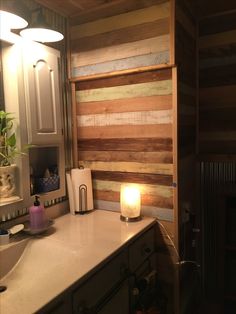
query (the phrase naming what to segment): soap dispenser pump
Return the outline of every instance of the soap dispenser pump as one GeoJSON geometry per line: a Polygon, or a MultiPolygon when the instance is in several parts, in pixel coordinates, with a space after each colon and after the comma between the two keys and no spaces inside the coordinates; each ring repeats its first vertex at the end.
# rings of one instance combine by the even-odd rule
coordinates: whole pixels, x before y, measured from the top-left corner
{"type": "Polygon", "coordinates": [[[30,222],[30,227],[32,230],[44,228],[45,226],[45,216],[44,207],[40,204],[39,197],[37,194],[35,197],[34,205],[29,208],[30,222]]]}

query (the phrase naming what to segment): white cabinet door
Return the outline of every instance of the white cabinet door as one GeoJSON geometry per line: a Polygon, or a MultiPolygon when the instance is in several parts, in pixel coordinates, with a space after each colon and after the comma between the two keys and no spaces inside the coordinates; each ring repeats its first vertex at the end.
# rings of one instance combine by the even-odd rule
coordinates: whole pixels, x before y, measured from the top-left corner
{"type": "Polygon", "coordinates": [[[59,60],[60,56],[59,51],[33,42],[29,47],[23,49],[23,60],[25,76],[26,98],[27,125],[28,135],[28,142],[31,144],[44,144],[57,143],[62,140],[61,105],[61,95],[58,72],[59,68],[59,60]]]}

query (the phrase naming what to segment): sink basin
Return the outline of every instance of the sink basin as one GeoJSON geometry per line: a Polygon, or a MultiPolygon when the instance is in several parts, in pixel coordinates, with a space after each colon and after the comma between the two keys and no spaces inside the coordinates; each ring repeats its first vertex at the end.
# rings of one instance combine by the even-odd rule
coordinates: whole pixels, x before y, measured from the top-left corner
{"type": "Polygon", "coordinates": [[[20,259],[27,245],[29,238],[28,240],[27,238],[17,242],[8,243],[10,244],[4,246],[0,246],[0,280],[8,274],[14,267],[20,259]]]}

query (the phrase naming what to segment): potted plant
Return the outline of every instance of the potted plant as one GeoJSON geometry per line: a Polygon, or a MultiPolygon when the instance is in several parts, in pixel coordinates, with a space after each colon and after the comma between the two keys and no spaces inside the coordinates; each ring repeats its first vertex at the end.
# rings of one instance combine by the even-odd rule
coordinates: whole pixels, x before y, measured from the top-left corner
{"type": "Polygon", "coordinates": [[[15,173],[16,165],[14,164],[14,160],[17,155],[26,154],[17,148],[16,141],[16,135],[14,129],[14,124],[13,122],[15,118],[12,113],[8,113],[4,111],[0,111],[0,201],[6,202],[6,199],[11,199],[15,194],[15,173]]]}

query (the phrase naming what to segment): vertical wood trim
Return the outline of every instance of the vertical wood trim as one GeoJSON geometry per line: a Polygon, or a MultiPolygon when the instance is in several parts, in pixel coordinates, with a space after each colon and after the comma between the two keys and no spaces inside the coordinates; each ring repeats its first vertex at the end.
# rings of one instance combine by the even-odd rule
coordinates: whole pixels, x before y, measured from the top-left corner
{"type": "Polygon", "coordinates": [[[196,90],[197,88],[196,97],[196,153],[198,156],[199,152],[199,69],[199,47],[199,23],[198,21],[196,28],[196,65],[196,90]]]}
{"type": "Polygon", "coordinates": [[[178,234],[179,234],[178,229],[179,216],[178,209],[178,156],[178,127],[177,129],[178,123],[178,112],[177,108],[178,102],[177,95],[177,68],[173,66],[172,73],[172,94],[173,100],[172,98],[173,108],[173,125],[172,129],[173,147],[173,163],[174,167],[173,172],[173,182],[177,185],[173,190],[173,195],[174,217],[174,222],[175,226],[174,235],[174,242],[177,250],[179,249],[178,234]]]}
{"type": "Polygon", "coordinates": [[[78,149],[77,140],[78,142],[77,133],[77,124],[76,107],[76,94],[75,83],[71,83],[72,102],[72,138],[73,156],[73,167],[77,167],[78,159],[78,149]]]}
{"type": "MultiPolygon", "coordinates": [[[[178,208],[178,148],[178,106],[177,79],[177,68],[173,66],[172,71],[172,88],[173,120],[172,136],[173,140],[173,182],[176,183],[176,187],[173,188],[173,199],[174,221],[174,244],[176,248],[177,252],[179,252],[179,222],[180,212],[178,208]]],[[[177,267],[175,272],[174,289],[174,307],[176,311],[176,314],[179,314],[180,308],[180,287],[179,270],[177,267]]],[[[176,263],[179,263],[179,258],[176,254],[176,263]]]]}
{"type": "Polygon", "coordinates": [[[175,7],[176,5],[175,0],[170,0],[170,18],[169,22],[170,32],[170,64],[175,64],[175,7]]]}
{"type": "Polygon", "coordinates": [[[67,56],[67,75],[69,79],[71,76],[71,68],[72,70],[71,65],[72,67],[71,62],[71,48],[70,41],[71,43],[70,39],[69,26],[69,22],[67,19],[66,39],[67,54],[66,58],[67,56]]]}

